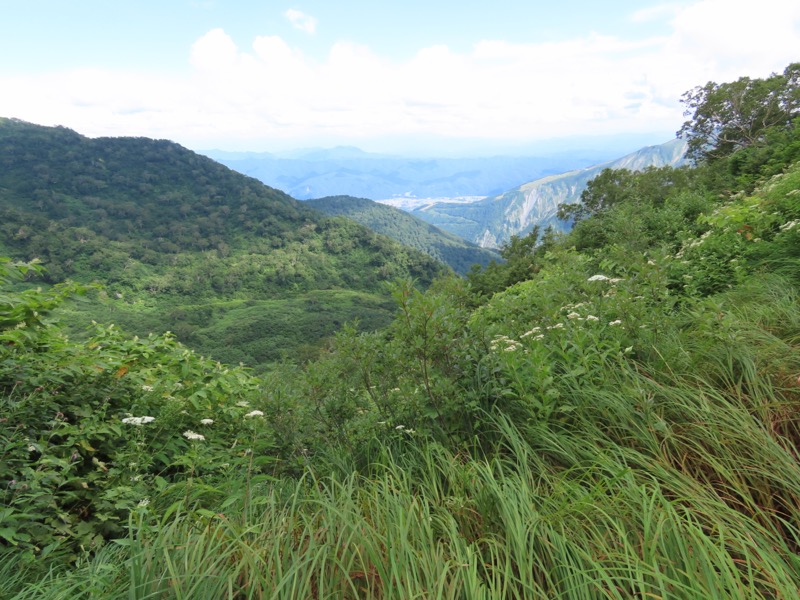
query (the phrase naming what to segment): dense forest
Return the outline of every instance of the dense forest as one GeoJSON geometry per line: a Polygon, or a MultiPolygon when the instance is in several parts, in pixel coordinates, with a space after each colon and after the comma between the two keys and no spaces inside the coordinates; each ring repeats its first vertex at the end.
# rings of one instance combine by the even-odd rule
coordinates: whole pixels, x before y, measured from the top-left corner
{"type": "Polygon", "coordinates": [[[365,330],[387,325],[392,312],[382,285],[395,277],[412,276],[425,285],[446,268],[431,258],[345,219],[329,219],[290,197],[171,142],[128,138],[88,139],[68,129],[43,127],[3,118],[0,122],[0,252],[21,261],[37,259],[45,266],[44,281],[55,284],[68,278],[82,283],[101,282],[102,302],[85,311],[78,304],[68,319],[78,328],[94,320],[115,323],[135,334],[172,331],[189,346],[222,361],[261,367],[286,357],[311,358],[338,327],[359,315],[365,330]]]}
{"type": "Polygon", "coordinates": [[[21,291],[13,282],[43,274],[39,265],[17,260],[0,262],[0,364],[2,501],[0,596],[7,598],[611,598],[797,598],[800,585],[800,82],[800,62],[769,78],[703,85],[686,94],[687,120],[680,132],[692,142],[694,167],[602,172],[585,190],[580,207],[563,207],[562,216],[575,224],[569,234],[536,231],[505,246],[506,262],[475,269],[465,278],[441,276],[424,289],[406,276],[389,285],[396,315],[386,328],[369,332],[345,325],[322,356],[303,365],[287,362],[262,375],[202,358],[169,336],[134,337],[104,322],[78,343],[65,334],[61,312],[86,289],[78,282],[21,291]]]}

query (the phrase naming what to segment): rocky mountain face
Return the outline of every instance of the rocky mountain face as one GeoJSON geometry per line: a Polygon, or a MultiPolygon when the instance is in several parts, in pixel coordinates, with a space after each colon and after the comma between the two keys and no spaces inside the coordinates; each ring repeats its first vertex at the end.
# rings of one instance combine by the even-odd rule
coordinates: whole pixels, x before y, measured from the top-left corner
{"type": "Polygon", "coordinates": [[[434,202],[416,209],[412,214],[440,228],[458,235],[483,247],[492,248],[498,247],[513,235],[524,235],[537,225],[543,229],[551,225],[557,229],[565,229],[567,224],[559,221],[556,215],[559,204],[578,202],[588,182],[606,168],[618,169],[643,170],[649,167],[676,166],[683,164],[686,144],[683,140],[676,139],[664,144],[644,148],[618,159],[602,163],[586,168],[549,176],[532,181],[498,195],[487,197],[474,203],[434,202]]]}

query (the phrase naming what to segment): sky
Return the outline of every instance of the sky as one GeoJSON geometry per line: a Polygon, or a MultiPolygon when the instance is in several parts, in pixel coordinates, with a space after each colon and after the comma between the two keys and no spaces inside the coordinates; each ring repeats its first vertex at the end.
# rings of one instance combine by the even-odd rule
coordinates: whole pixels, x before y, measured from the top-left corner
{"type": "Polygon", "coordinates": [[[614,138],[663,142],[673,136],[684,120],[681,94],[708,81],[732,81],[742,76],[765,77],[800,59],[800,3],[796,0],[589,0],[402,0],[0,0],[0,115],[44,125],[63,125],[88,136],[141,136],[170,139],[194,150],[277,151],[303,147],[355,146],[370,151],[411,155],[482,154],[565,147],[614,138]]]}

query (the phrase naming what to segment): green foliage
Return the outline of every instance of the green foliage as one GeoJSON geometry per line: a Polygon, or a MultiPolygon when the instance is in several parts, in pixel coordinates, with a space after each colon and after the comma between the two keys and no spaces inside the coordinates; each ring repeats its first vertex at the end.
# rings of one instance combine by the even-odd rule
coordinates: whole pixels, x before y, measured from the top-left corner
{"type": "MultiPolygon", "coordinates": [[[[283,355],[301,360],[313,357],[335,326],[358,315],[357,306],[343,308],[338,293],[342,290],[362,294],[368,305],[363,318],[366,327],[387,323],[391,313],[380,306],[384,282],[397,277],[414,277],[426,285],[446,268],[430,257],[344,219],[328,219],[284,194],[167,141],[118,138],[87,139],[67,129],[41,127],[13,120],[0,121],[0,246],[18,261],[40,260],[47,268],[44,279],[51,284],[71,278],[84,284],[95,281],[103,284],[106,311],[101,320],[118,323],[137,335],[174,331],[182,342],[217,358],[264,368],[283,355]],[[332,316],[327,327],[320,322],[306,328],[304,318],[274,305],[277,301],[287,305],[299,298],[300,303],[317,301],[324,307],[330,300],[332,316]],[[262,324],[274,320],[287,324],[271,339],[262,324]],[[303,344],[297,337],[300,329],[305,327],[303,344]],[[253,341],[260,326],[262,340],[253,341]],[[196,318],[198,304],[205,316],[196,318]]],[[[77,311],[68,321],[78,330],[97,317],[77,311]]]]}
{"type": "Polygon", "coordinates": [[[493,262],[482,269],[478,266],[474,266],[468,275],[468,280],[474,293],[479,297],[487,298],[498,292],[503,290],[518,282],[530,279],[540,270],[543,258],[556,243],[559,235],[550,227],[541,235],[538,227],[534,227],[531,232],[522,237],[514,235],[501,247],[500,252],[505,262],[501,263],[493,262]]]}
{"type": "MultiPolygon", "coordinates": [[[[236,465],[248,465],[252,458],[236,451],[222,460],[222,454],[240,445],[254,456],[273,455],[271,437],[266,430],[256,432],[243,425],[248,403],[260,401],[260,386],[242,369],[229,369],[195,355],[168,337],[127,338],[112,326],[99,326],[80,344],[70,341],[59,328],[40,319],[66,296],[64,288],[49,293],[4,294],[0,307],[5,318],[0,333],[0,389],[3,415],[0,430],[3,524],[0,535],[4,543],[26,549],[32,556],[50,553],[62,544],[73,551],[97,549],[105,539],[122,535],[129,513],[182,482],[223,474],[236,465]],[[197,441],[188,432],[203,432],[197,441]]],[[[24,275],[30,266],[5,263],[0,276],[24,275]]],[[[189,495],[188,486],[179,493],[189,495]]]]}
{"type": "Polygon", "coordinates": [[[800,62],[788,65],[782,74],[774,74],[765,79],[754,79],[743,77],[734,82],[719,84],[710,82],[685,93],[682,100],[686,106],[685,116],[690,117],[676,134],[687,137],[689,143],[688,156],[697,161],[712,161],[727,157],[741,149],[765,145],[769,132],[774,129],[785,129],[793,126],[791,121],[800,115],[800,62]]]}
{"type": "MultiPolygon", "coordinates": [[[[610,201],[565,236],[515,240],[505,248],[506,266],[484,270],[499,282],[512,274],[523,279],[487,295],[451,275],[422,290],[406,277],[389,285],[397,313],[387,328],[375,332],[345,325],[321,357],[302,366],[286,363],[261,378],[199,358],[169,337],[129,338],[115,328],[96,326],[79,345],[69,340],[55,322],[60,291],[4,291],[0,299],[0,377],[3,516],[0,595],[12,598],[224,597],[451,598],[792,598],[800,587],[800,464],[796,453],[800,438],[800,276],[800,164],[789,165],[748,192],[729,194],[730,166],[722,161],[690,171],[625,174],[623,191],[604,181],[610,201]]],[[[29,266],[0,262],[2,278],[21,277],[29,266]]]]}

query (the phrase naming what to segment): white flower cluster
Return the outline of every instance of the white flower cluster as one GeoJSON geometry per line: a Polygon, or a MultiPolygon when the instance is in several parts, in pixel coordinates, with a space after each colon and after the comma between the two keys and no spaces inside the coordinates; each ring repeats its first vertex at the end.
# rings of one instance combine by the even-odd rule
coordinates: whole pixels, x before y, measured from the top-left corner
{"type": "Polygon", "coordinates": [[[794,220],[786,223],[781,226],[780,227],[780,231],[783,232],[789,231],[795,227],[799,224],[800,224],[800,220],[794,220]]]}
{"type": "Polygon", "coordinates": [[[150,385],[142,385],[142,387],[141,389],[146,392],[150,392],[154,390],[154,387],[150,385]]]}
{"type": "Polygon", "coordinates": [[[540,340],[544,338],[544,334],[540,333],[542,328],[537,326],[528,331],[524,333],[519,337],[522,339],[533,335],[532,339],[536,341],[540,340]]]}
{"type": "Polygon", "coordinates": [[[195,432],[191,430],[186,430],[182,435],[189,440],[193,440],[204,441],[206,437],[202,435],[195,432]]]}
{"type": "Polygon", "coordinates": [[[122,423],[125,424],[133,425],[137,426],[149,423],[155,420],[155,418],[151,416],[147,416],[137,417],[130,416],[122,419],[122,423]]]}
{"type": "Polygon", "coordinates": [[[625,280],[622,278],[610,278],[601,274],[597,274],[589,277],[587,281],[607,281],[612,284],[615,284],[625,280]]]}
{"type": "Polygon", "coordinates": [[[496,335],[491,343],[490,347],[492,351],[501,350],[505,352],[512,352],[520,348],[522,346],[519,342],[504,335],[496,335]]]}
{"type": "Polygon", "coordinates": [[[263,417],[264,413],[262,411],[258,410],[254,410],[244,415],[245,418],[263,417]]]}
{"type": "Polygon", "coordinates": [[[703,244],[706,239],[712,234],[712,230],[709,230],[704,233],[698,238],[691,241],[684,247],[688,248],[692,248],[697,247],[703,244]]]}
{"type": "MultiPolygon", "coordinates": [[[[569,304],[561,308],[562,311],[571,311],[565,316],[570,320],[596,322],[600,320],[599,318],[589,313],[586,317],[582,317],[580,313],[576,309],[590,305],[592,303],[581,302],[583,303],[569,304]]],[[[563,324],[558,324],[557,326],[553,326],[552,328],[563,327],[563,324]]]]}
{"type": "Polygon", "coordinates": [[[204,418],[206,419],[203,419],[199,422],[203,425],[212,425],[214,422],[214,420],[209,418],[204,418]]]}

